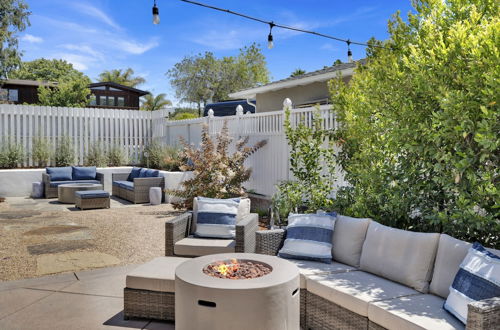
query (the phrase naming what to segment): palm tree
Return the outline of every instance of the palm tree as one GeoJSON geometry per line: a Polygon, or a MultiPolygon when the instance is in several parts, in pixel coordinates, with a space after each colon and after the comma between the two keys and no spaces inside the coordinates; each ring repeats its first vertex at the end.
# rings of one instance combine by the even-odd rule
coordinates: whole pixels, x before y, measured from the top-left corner
{"type": "Polygon", "coordinates": [[[99,75],[99,82],[113,82],[127,86],[134,87],[141,84],[145,82],[144,78],[137,76],[134,77],[134,70],[130,68],[124,69],[126,70],[118,69],[106,70],[99,75]]]}
{"type": "Polygon", "coordinates": [[[173,104],[172,103],[171,101],[165,98],[166,94],[162,93],[158,94],[155,98],[152,94],[149,94],[145,95],[141,105],[141,110],[152,111],[162,109],[173,104]]]}
{"type": "Polygon", "coordinates": [[[295,69],[291,74],[290,77],[294,77],[302,75],[306,73],[306,71],[299,68],[295,69]]]}

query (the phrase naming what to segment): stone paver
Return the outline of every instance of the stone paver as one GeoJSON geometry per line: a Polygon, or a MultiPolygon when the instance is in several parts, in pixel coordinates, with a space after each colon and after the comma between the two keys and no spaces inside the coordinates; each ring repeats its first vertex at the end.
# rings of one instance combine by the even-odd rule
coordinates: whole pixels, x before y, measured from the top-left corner
{"type": "Polygon", "coordinates": [[[48,254],[83,249],[87,249],[93,247],[93,244],[85,241],[69,240],[67,241],[41,244],[35,245],[27,246],[28,251],[31,255],[35,255],[48,254]]]}
{"type": "Polygon", "coordinates": [[[37,258],[37,275],[53,274],[63,272],[80,270],[90,268],[96,268],[116,265],[120,263],[120,259],[108,254],[99,252],[88,252],[85,251],[81,252],[74,252],[43,255],[37,258]]]}

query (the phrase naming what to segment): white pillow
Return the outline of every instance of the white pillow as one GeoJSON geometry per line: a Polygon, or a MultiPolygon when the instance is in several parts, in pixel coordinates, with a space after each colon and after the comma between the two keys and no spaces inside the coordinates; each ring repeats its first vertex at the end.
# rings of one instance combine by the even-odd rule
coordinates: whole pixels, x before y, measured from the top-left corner
{"type": "Polygon", "coordinates": [[[212,238],[222,238],[233,239],[235,236],[235,231],[236,219],[240,202],[240,198],[226,199],[217,199],[201,197],[196,197],[197,204],[197,208],[195,237],[212,238]]]}

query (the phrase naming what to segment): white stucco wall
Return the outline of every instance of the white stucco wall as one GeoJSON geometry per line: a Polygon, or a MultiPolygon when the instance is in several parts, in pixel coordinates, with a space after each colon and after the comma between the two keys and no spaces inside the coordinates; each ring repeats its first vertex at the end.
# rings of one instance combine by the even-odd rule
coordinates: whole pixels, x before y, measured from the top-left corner
{"type": "MultiPolygon", "coordinates": [[[[0,197],[27,197],[31,195],[32,187],[32,182],[42,182],[42,174],[46,170],[41,168],[42,169],[4,169],[0,170],[0,197]]],[[[180,183],[191,176],[193,172],[174,172],[161,171],[159,173],[165,177],[165,188],[170,189],[175,189],[180,188],[180,183]]],[[[130,171],[132,167],[127,166],[125,167],[114,167],[98,168],[97,171],[104,174],[104,189],[111,192],[112,188],[112,173],[125,173],[130,171]]]]}

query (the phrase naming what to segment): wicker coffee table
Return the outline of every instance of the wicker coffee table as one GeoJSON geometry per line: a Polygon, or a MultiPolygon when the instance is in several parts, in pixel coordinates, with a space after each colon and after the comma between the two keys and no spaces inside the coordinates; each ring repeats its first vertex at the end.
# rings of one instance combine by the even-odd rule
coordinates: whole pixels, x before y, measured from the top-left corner
{"type": "Polygon", "coordinates": [[[58,200],[60,203],[71,204],[75,203],[75,191],[94,190],[103,190],[103,184],[81,183],[75,183],[73,184],[63,184],[58,186],[58,200]]]}

